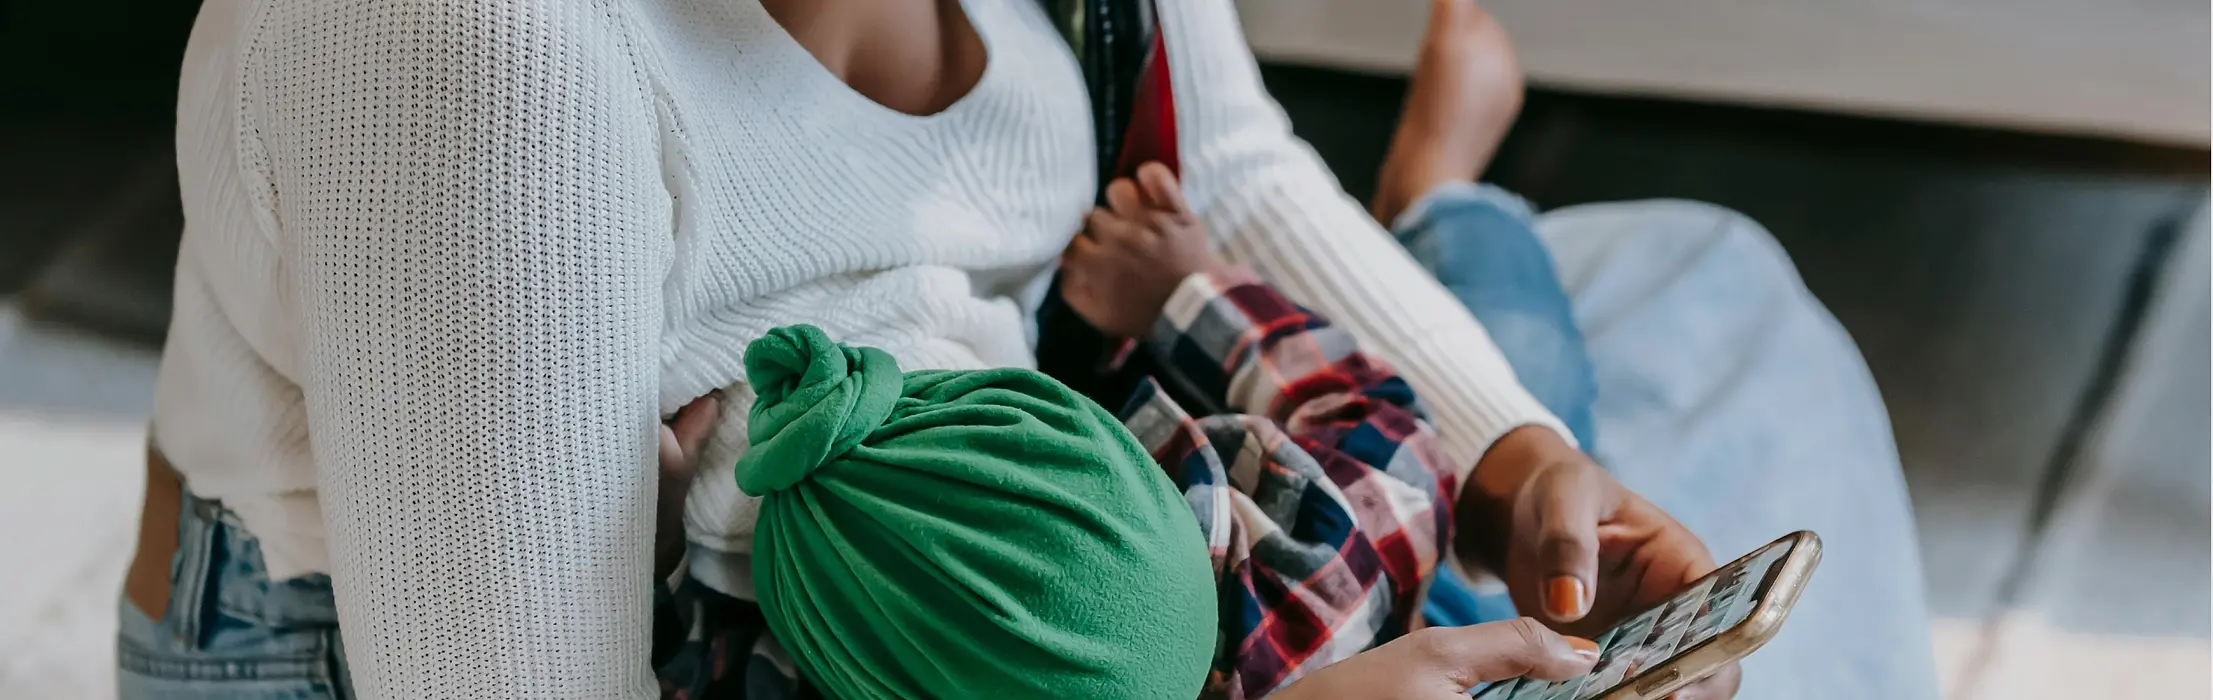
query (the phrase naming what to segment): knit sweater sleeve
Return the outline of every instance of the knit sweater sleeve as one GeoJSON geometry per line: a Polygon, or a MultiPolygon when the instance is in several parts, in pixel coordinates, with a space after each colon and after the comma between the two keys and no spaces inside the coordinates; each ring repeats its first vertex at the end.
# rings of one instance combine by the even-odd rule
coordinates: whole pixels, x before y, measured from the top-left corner
{"type": "Polygon", "coordinates": [[[363,698],[645,698],[655,688],[648,661],[660,282],[670,260],[671,203],[660,178],[655,110],[610,8],[581,0],[397,0],[371,3],[266,3],[242,65],[241,138],[248,179],[261,178],[273,233],[296,292],[302,352],[298,373],[330,549],[343,643],[355,686],[363,698]]]}
{"type": "Polygon", "coordinates": [[[1282,109],[1268,96],[1230,0],[1181,0],[1157,3],[1175,100],[1178,146],[1187,197],[1219,239],[1227,257],[1248,267],[1301,303],[1315,308],[1355,332],[1367,348],[1399,368],[1427,405],[1461,484],[1490,443],[1515,428],[1531,424],[1549,427],[1573,443],[1566,428],[1519,384],[1505,359],[1473,316],[1423,269],[1341,188],[1312,149],[1292,135],[1282,109]]]}

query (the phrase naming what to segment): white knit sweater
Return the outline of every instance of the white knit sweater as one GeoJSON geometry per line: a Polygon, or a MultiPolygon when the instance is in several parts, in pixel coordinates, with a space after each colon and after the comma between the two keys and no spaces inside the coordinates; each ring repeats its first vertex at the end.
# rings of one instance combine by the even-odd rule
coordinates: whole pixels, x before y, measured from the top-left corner
{"type": "MultiPolygon", "coordinates": [[[[770,327],[810,321],[844,340],[886,347],[910,367],[1021,365],[1030,362],[1021,296],[1077,230],[1094,192],[1088,111],[1076,64],[1033,0],[966,0],[991,57],[976,90],[937,116],[906,116],[868,101],[832,76],[750,0],[207,0],[189,43],[180,91],[178,144],[187,226],[158,398],[154,438],[199,495],[225,502],[260,540],[273,579],[326,570],[333,576],[353,679],[364,697],[648,697],[649,572],[656,419],[710,389],[742,383],[740,350],[770,327]]],[[[1556,422],[1519,387],[1482,330],[1343,193],[1264,93],[1228,0],[1162,2],[1188,193],[1233,258],[1356,330],[1422,391],[1454,457],[1467,466],[1506,429],[1556,422]]],[[[737,386],[691,506],[687,530],[699,544],[743,552],[751,522],[726,468],[742,445],[746,391],[737,386]]]]}

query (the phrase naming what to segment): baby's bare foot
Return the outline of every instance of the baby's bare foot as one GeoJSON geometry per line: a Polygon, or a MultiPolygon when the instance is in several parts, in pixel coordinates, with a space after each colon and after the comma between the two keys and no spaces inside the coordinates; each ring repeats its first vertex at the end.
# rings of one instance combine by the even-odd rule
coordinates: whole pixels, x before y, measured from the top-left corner
{"type": "Polygon", "coordinates": [[[1523,94],[1523,77],[1504,29],[1472,0],[1432,0],[1431,15],[1402,116],[1381,171],[1371,213],[1386,227],[1419,196],[1445,181],[1473,181],[1488,164],[1519,110],[1523,94]]]}

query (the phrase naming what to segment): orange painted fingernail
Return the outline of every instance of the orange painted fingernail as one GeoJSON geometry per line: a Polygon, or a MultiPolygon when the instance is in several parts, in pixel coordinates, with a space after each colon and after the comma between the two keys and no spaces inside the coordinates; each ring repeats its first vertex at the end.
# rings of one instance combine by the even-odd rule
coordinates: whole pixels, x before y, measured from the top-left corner
{"type": "Polygon", "coordinates": [[[1588,660],[1596,660],[1600,655],[1600,649],[1596,642],[1588,639],[1572,636],[1564,637],[1576,654],[1588,660]]]}
{"type": "Polygon", "coordinates": [[[1557,620],[1573,619],[1579,617],[1583,611],[1584,583],[1577,578],[1572,576],[1558,576],[1548,582],[1545,604],[1546,612],[1557,620]]]}

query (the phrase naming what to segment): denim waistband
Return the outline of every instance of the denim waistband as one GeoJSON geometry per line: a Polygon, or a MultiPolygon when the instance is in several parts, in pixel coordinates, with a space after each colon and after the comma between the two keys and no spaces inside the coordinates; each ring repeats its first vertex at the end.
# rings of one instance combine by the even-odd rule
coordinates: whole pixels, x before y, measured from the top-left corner
{"type": "Polygon", "coordinates": [[[168,602],[158,620],[144,616],[144,609],[127,599],[119,601],[121,619],[117,647],[119,696],[131,700],[174,697],[297,698],[345,697],[350,691],[329,577],[320,574],[272,582],[267,579],[257,540],[243,528],[238,518],[216,502],[185,493],[180,495],[176,547],[170,559],[168,602]]]}
{"type": "Polygon", "coordinates": [[[238,517],[218,502],[198,497],[187,491],[182,494],[175,573],[171,595],[175,641],[192,648],[206,635],[204,627],[215,613],[279,629],[335,626],[338,622],[329,577],[317,574],[279,581],[268,580],[257,540],[246,531],[238,517]]]}

